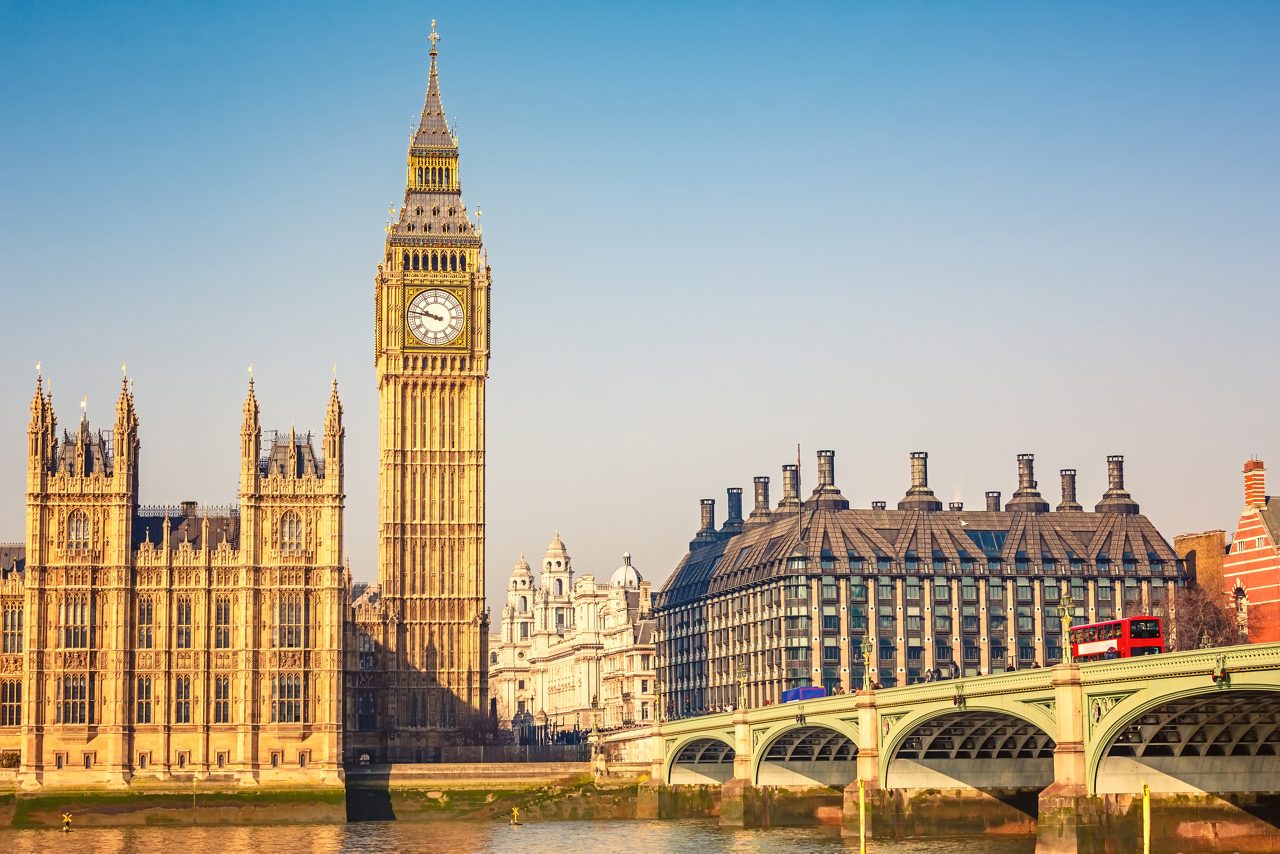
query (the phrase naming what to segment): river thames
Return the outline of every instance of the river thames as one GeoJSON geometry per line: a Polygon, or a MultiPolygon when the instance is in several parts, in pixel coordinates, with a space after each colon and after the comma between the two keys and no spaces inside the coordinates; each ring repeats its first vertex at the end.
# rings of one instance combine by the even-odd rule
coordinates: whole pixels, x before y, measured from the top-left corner
{"type": "MultiPolygon", "coordinates": [[[[857,839],[842,838],[835,828],[781,828],[750,830],[721,828],[713,821],[547,821],[513,827],[499,822],[374,822],[320,825],[81,828],[67,835],[58,830],[19,830],[0,833],[7,854],[36,854],[64,850],[85,854],[101,852],[256,852],[308,852],[312,854],[339,852],[426,852],[520,854],[576,854],[580,852],[629,850],[684,854],[732,853],[742,854],[818,854],[857,851],[857,839]]],[[[877,854],[1032,854],[1036,845],[1034,839],[969,838],[948,840],[926,839],[887,842],[869,841],[868,851],[877,854]]]]}

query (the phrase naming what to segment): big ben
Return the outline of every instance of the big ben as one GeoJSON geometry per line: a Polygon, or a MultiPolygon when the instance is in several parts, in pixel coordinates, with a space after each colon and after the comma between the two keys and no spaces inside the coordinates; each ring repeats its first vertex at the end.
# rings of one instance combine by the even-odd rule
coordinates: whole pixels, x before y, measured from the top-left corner
{"type": "Polygon", "coordinates": [[[484,595],[485,384],[488,372],[490,275],[480,233],[462,200],[457,139],[445,117],[437,75],[437,36],[433,20],[427,92],[421,118],[409,144],[404,202],[387,227],[385,253],[375,283],[376,369],[380,403],[380,458],[378,573],[386,624],[383,697],[379,711],[384,749],[394,758],[415,759],[423,748],[446,742],[468,714],[482,711],[485,703],[487,623],[484,595]]]}

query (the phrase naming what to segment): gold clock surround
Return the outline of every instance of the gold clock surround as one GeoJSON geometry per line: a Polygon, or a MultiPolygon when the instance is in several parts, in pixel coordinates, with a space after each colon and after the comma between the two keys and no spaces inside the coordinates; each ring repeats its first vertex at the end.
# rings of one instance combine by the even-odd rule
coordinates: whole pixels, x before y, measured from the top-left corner
{"type": "Polygon", "coordinates": [[[471,289],[469,285],[452,285],[432,282],[404,286],[403,300],[402,323],[405,349],[440,351],[464,351],[470,349],[472,322],[471,289]],[[451,294],[462,306],[464,320],[462,330],[453,340],[443,344],[434,344],[423,342],[417,337],[409,325],[408,307],[419,293],[436,290],[451,294]]]}

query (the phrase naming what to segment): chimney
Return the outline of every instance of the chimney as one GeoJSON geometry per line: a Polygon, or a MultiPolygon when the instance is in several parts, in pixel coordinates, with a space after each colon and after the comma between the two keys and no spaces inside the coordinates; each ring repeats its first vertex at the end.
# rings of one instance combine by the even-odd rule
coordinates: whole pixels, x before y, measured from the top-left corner
{"type": "Polygon", "coordinates": [[[985,493],[986,501],[986,511],[999,511],[1001,508],[1001,491],[988,491],[985,493]]]}
{"type": "Polygon", "coordinates": [[[1120,455],[1109,455],[1107,459],[1108,481],[1108,488],[1102,499],[1095,507],[1095,512],[1106,513],[1116,513],[1126,515],[1136,515],[1139,511],[1139,506],[1132,498],[1125,488],[1124,483],[1124,457],[1120,455]]]}
{"type": "Polygon", "coordinates": [[[924,451],[916,451],[911,453],[910,457],[911,463],[911,483],[912,489],[921,488],[927,488],[928,484],[928,453],[924,451]]]}
{"type": "Polygon", "coordinates": [[[1060,469],[1062,500],[1055,510],[1060,511],[1079,511],[1084,509],[1077,500],[1076,469],[1060,469]]]}
{"type": "Polygon", "coordinates": [[[835,484],[835,450],[819,450],[817,454],[818,460],[818,483],[809,499],[814,509],[848,509],[849,505],[835,484]]]}
{"type": "Polygon", "coordinates": [[[785,464],[783,468],[783,495],[778,506],[779,510],[786,508],[794,508],[798,506],[799,502],[798,494],[799,490],[799,467],[795,464],[785,464]]]}
{"type": "Polygon", "coordinates": [[[1004,509],[1011,511],[1037,513],[1048,512],[1050,508],[1048,502],[1044,501],[1037,488],[1037,483],[1034,476],[1034,454],[1024,453],[1017,456],[1019,486],[1004,509]]]}
{"type": "Polygon", "coordinates": [[[715,542],[717,538],[715,528],[715,499],[700,499],[700,529],[696,532],[694,540],[690,544],[690,548],[694,549],[709,543],[715,542]]]}
{"type": "Polygon", "coordinates": [[[911,480],[911,485],[907,493],[897,506],[899,510],[910,511],[941,511],[943,506],[928,486],[928,454],[924,451],[915,451],[910,454],[911,480]]]}
{"type": "Polygon", "coordinates": [[[818,462],[818,488],[833,487],[835,482],[834,473],[834,460],[835,454],[834,450],[820,450],[817,452],[818,462]]]}
{"type": "Polygon", "coordinates": [[[196,514],[198,503],[192,500],[180,502],[180,511],[182,516],[188,518],[194,517],[196,514]]]}
{"type": "Polygon", "coordinates": [[[963,511],[964,507],[963,502],[950,502],[948,505],[948,509],[953,512],[958,512],[963,511]]]}
{"type": "Polygon", "coordinates": [[[749,525],[767,522],[771,518],[769,492],[770,477],[766,476],[755,476],[754,481],[754,506],[747,524],[749,525]]]}
{"type": "Polygon", "coordinates": [[[720,533],[731,535],[741,531],[743,527],[742,506],[742,488],[730,487],[727,491],[727,516],[720,533]]]}
{"type": "Polygon", "coordinates": [[[702,499],[700,503],[701,519],[701,527],[699,533],[706,532],[713,532],[715,529],[715,499],[702,499]]]}
{"type": "Polygon", "coordinates": [[[887,502],[882,500],[878,501],[873,501],[871,505],[873,510],[887,510],[887,502]]]}
{"type": "Polygon", "coordinates": [[[1251,459],[1244,463],[1243,471],[1244,477],[1245,503],[1246,507],[1262,509],[1266,507],[1265,467],[1263,460],[1251,459]]]}

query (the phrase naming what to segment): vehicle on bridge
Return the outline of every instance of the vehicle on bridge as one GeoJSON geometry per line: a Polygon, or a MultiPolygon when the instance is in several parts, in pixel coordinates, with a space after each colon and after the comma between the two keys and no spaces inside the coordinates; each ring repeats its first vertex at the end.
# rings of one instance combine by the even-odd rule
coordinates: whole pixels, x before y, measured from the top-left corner
{"type": "Polygon", "coordinates": [[[1165,651],[1163,623],[1161,618],[1152,616],[1136,616],[1114,620],[1070,627],[1069,634],[1072,658],[1076,661],[1087,662],[1115,658],[1124,658],[1161,653],[1165,651]]]}
{"type": "Polygon", "coordinates": [[[827,692],[825,688],[818,686],[802,686],[785,690],[781,694],[781,702],[785,703],[794,701],[819,698],[827,696],[827,692]]]}

